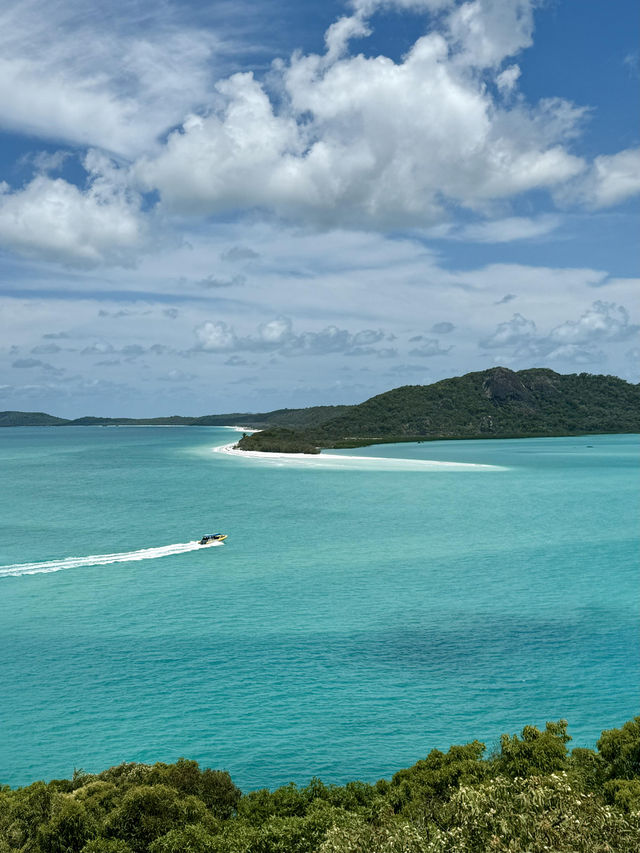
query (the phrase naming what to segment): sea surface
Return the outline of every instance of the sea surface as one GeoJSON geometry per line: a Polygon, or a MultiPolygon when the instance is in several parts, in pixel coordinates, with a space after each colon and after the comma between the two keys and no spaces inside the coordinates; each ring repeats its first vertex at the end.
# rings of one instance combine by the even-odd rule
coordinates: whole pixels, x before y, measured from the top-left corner
{"type": "Polygon", "coordinates": [[[640,710],[639,437],[631,435],[384,445],[336,453],[338,460],[245,459],[211,451],[237,437],[226,428],[75,427],[0,429],[0,783],[20,786],[41,778],[69,777],[77,767],[93,773],[124,761],[174,761],[181,755],[229,772],[243,790],[321,778],[329,784],[387,777],[435,749],[480,738],[493,750],[501,733],[566,717],[574,745],[593,746],[602,729],[620,726],[640,710]],[[225,545],[200,549],[194,541],[216,531],[229,534],[225,545]],[[459,468],[431,469],[424,461],[469,463],[459,468]]]}

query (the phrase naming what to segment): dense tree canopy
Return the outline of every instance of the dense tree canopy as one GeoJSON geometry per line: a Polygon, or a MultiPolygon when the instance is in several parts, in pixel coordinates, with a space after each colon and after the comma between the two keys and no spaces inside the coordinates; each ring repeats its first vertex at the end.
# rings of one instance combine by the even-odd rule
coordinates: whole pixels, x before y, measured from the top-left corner
{"type": "Polygon", "coordinates": [[[260,433],[243,438],[238,445],[245,450],[284,450],[297,440],[299,446],[310,445],[312,453],[323,447],[352,447],[381,442],[445,439],[516,437],[635,432],[640,431],[640,387],[615,377],[586,374],[561,375],[547,369],[533,369],[514,372],[500,366],[423,386],[404,386],[376,396],[359,405],[351,407],[337,417],[294,431],[271,427],[264,436],[260,433]]]}
{"type": "Polygon", "coordinates": [[[640,836],[640,720],[639,716],[618,729],[603,732],[596,751],[581,748],[568,751],[567,721],[549,722],[544,730],[527,725],[519,735],[503,735],[496,753],[486,756],[484,744],[477,741],[441,752],[435,749],[414,765],[372,785],[358,782],[333,787],[314,779],[304,788],[288,785],[273,791],[265,789],[242,794],[226,772],[200,768],[196,762],[181,759],[175,764],[122,764],[95,775],[76,771],[72,779],[37,782],[21,789],[0,788],[0,853],[280,853],[535,853],[638,853],[640,836]]]}

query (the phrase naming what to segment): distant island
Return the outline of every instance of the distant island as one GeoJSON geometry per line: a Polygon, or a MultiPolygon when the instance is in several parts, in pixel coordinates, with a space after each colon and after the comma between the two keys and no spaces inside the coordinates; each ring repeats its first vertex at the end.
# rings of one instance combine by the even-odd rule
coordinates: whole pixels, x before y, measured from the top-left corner
{"type": "Polygon", "coordinates": [[[0,427],[47,426],[229,426],[241,425],[249,429],[263,429],[274,425],[293,426],[301,428],[321,423],[325,420],[331,419],[353,407],[347,406],[318,406],[299,409],[282,409],[261,413],[237,413],[215,414],[195,417],[175,415],[164,417],[146,418],[104,417],[86,416],[74,419],[67,419],[40,412],[4,411],[0,412],[0,427]]]}
{"type": "Polygon", "coordinates": [[[526,725],[520,735],[502,734],[499,747],[485,758],[485,745],[477,740],[442,751],[435,749],[414,765],[374,784],[352,781],[343,786],[327,785],[315,777],[305,788],[291,784],[272,791],[263,789],[243,794],[225,771],[203,769],[194,761],[180,759],[174,764],[122,764],[94,775],[76,769],[72,779],[36,783],[14,790],[0,784],[0,849],[5,853],[272,853],[528,853],[637,853],[640,834],[640,720],[639,716],[620,727],[603,732],[594,750],[579,747],[568,752],[567,721],[548,722],[544,730],[526,725]]]}
{"type": "Polygon", "coordinates": [[[193,426],[239,426],[260,431],[242,437],[237,446],[245,451],[317,453],[324,448],[349,448],[378,443],[451,439],[506,438],[640,432],[640,386],[613,376],[584,373],[563,375],[546,368],[527,369],[515,372],[501,366],[429,384],[399,387],[352,406],[320,406],[298,409],[281,409],[264,413],[233,413],[192,417],[177,416],[145,419],[85,417],[69,420],[42,413],[0,412],[0,426],[172,425],[193,426]]]}

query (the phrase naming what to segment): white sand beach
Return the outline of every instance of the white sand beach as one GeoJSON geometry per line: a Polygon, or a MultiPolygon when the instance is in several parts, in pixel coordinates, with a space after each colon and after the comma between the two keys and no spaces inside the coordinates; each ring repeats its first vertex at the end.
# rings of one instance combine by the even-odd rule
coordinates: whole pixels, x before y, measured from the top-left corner
{"type": "Polygon", "coordinates": [[[345,455],[322,452],[318,454],[248,451],[238,449],[235,442],[211,448],[213,452],[220,453],[245,459],[252,459],[281,466],[295,464],[299,464],[310,467],[373,468],[377,469],[394,470],[468,471],[475,470],[497,471],[505,469],[501,466],[496,466],[484,464],[386,457],[345,455]]]}

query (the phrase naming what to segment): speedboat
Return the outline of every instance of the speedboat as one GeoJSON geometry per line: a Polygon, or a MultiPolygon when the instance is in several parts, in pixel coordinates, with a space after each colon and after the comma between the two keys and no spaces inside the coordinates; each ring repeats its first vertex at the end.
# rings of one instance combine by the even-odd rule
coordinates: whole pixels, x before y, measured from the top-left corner
{"type": "Polygon", "coordinates": [[[218,534],[204,535],[198,544],[201,545],[210,545],[215,543],[224,541],[228,535],[220,533],[216,533],[218,534]]]}

